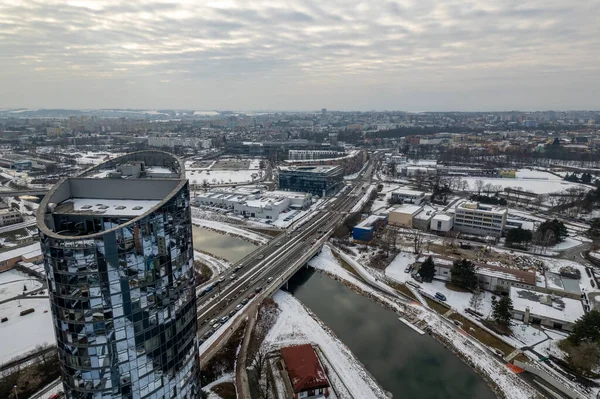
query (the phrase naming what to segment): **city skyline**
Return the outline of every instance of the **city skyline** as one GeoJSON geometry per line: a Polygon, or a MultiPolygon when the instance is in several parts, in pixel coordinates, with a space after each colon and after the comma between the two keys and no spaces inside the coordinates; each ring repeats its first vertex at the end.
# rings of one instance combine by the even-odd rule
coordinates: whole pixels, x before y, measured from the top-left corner
{"type": "Polygon", "coordinates": [[[98,108],[171,109],[309,111],[324,108],[343,111],[391,110],[420,111],[514,111],[597,109],[594,94],[600,87],[598,60],[600,52],[600,31],[594,20],[595,1],[572,4],[563,1],[531,2],[524,6],[517,2],[368,2],[352,1],[319,3],[297,1],[284,5],[269,2],[169,3],[152,2],[141,5],[119,1],[97,3],[83,1],[46,4],[39,2],[0,2],[0,15],[5,22],[0,28],[0,51],[3,61],[0,83],[7,94],[0,102],[1,108],[98,108]]]}

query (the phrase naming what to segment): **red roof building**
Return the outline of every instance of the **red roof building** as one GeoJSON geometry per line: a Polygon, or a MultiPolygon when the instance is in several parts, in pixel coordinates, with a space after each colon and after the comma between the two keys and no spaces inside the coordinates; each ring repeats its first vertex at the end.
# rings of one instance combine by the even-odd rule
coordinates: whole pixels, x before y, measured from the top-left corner
{"type": "Polygon", "coordinates": [[[281,353],[296,399],[303,398],[316,398],[329,396],[328,388],[330,386],[325,373],[311,344],[302,345],[282,348],[281,353]]]}

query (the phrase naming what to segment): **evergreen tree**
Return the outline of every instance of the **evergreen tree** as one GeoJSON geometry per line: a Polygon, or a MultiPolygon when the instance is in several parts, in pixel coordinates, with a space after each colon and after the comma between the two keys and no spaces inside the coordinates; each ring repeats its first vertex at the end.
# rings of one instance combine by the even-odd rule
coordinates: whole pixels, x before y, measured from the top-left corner
{"type": "Polygon", "coordinates": [[[433,280],[435,273],[435,264],[431,256],[429,256],[421,265],[418,274],[422,277],[424,281],[429,282],[433,280]]]}
{"type": "Polygon", "coordinates": [[[531,241],[533,237],[533,233],[531,231],[523,229],[520,227],[514,228],[509,230],[506,235],[506,245],[509,246],[515,243],[520,244],[525,243],[525,244],[531,241]]]}
{"type": "Polygon", "coordinates": [[[552,220],[548,220],[540,224],[537,231],[542,234],[540,235],[545,237],[549,230],[554,234],[557,242],[562,242],[568,235],[568,231],[564,223],[556,219],[552,220]]]}
{"type": "Polygon", "coordinates": [[[596,310],[592,310],[577,320],[570,335],[569,334],[568,340],[575,345],[578,345],[582,342],[592,342],[600,344],[600,312],[596,310]]]}
{"type": "Polygon", "coordinates": [[[494,320],[498,323],[503,325],[508,326],[512,315],[511,310],[513,309],[512,300],[507,296],[503,296],[500,300],[493,303],[493,309],[492,316],[494,320]]]}
{"type": "Polygon", "coordinates": [[[591,184],[592,178],[591,174],[589,173],[584,173],[581,178],[581,182],[585,184],[591,184]]]}
{"type": "Polygon", "coordinates": [[[469,289],[475,289],[477,286],[477,282],[476,269],[474,264],[470,261],[466,259],[462,259],[462,260],[454,262],[453,267],[451,271],[451,282],[458,287],[469,289]]]}

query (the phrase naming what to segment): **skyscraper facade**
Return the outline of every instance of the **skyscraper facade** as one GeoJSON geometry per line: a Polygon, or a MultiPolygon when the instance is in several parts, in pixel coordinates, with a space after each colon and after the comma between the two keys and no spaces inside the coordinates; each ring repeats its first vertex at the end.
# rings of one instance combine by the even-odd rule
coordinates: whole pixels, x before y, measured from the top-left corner
{"type": "Polygon", "coordinates": [[[192,236],[189,191],[183,164],[172,155],[159,151],[149,151],[126,155],[95,167],[78,177],[63,180],[48,193],[40,205],[37,215],[64,388],[68,398],[196,398],[199,394],[199,366],[192,236]]]}

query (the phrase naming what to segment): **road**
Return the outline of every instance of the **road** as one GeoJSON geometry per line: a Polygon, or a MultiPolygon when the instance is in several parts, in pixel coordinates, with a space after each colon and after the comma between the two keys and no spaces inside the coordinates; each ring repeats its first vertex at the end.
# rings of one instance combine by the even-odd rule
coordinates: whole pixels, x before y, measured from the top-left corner
{"type": "Polygon", "coordinates": [[[311,249],[320,244],[317,240],[336,227],[342,222],[350,209],[361,199],[370,183],[373,168],[371,163],[363,172],[360,178],[345,187],[341,193],[327,202],[324,209],[314,212],[306,217],[310,219],[299,226],[288,230],[234,265],[230,270],[222,275],[223,282],[208,293],[200,297],[197,301],[199,334],[203,336],[212,330],[210,321],[220,319],[232,311],[259,288],[263,289],[269,279],[278,280],[299,259],[311,249]],[[238,267],[242,267],[237,273],[233,273],[238,267]]]}
{"type": "Polygon", "coordinates": [[[0,227],[0,233],[3,233],[11,231],[18,230],[23,228],[35,226],[36,222],[35,217],[30,220],[6,226],[0,227]]]}

